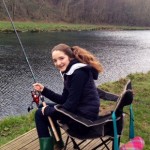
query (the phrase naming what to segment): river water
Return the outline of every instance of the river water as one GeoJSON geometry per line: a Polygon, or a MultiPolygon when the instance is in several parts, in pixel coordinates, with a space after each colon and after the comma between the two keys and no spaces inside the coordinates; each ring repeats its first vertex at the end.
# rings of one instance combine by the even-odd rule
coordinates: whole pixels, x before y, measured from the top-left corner
{"type": "MultiPolygon", "coordinates": [[[[54,67],[50,58],[50,49],[54,46],[59,43],[65,43],[71,45],[78,45],[82,47],[87,49],[96,55],[103,65],[105,70],[103,74],[99,75],[99,79],[96,82],[97,85],[110,81],[115,81],[122,77],[124,77],[131,73],[141,72],[145,72],[150,71],[150,31],[87,31],[85,32],[60,32],[38,33],[19,33],[22,42],[37,81],[44,84],[44,85],[57,92],[60,93],[62,92],[62,84],[63,82],[58,71],[54,67]]],[[[27,108],[32,100],[30,92],[32,89],[32,85],[34,81],[32,77],[31,73],[27,64],[25,58],[15,34],[11,33],[8,34],[0,33],[0,119],[9,116],[18,115],[27,113],[27,108]]]]}

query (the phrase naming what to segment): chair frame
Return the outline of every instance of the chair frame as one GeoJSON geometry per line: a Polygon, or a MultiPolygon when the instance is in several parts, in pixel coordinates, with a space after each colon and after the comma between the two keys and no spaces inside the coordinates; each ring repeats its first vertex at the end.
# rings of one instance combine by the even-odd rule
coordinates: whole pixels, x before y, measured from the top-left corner
{"type": "MultiPolygon", "coordinates": [[[[104,127],[106,125],[111,122],[113,122],[112,115],[114,112],[116,116],[116,122],[122,119],[123,119],[123,110],[124,106],[130,105],[132,103],[133,99],[133,94],[132,90],[131,81],[129,80],[125,86],[123,91],[121,95],[119,97],[116,103],[116,105],[114,109],[111,113],[104,116],[102,118],[98,120],[93,122],[84,118],[78,116],[66,110],[60,105],[56,105],[55,108],[58,112],[64,115],[81,124],[90,129],[90,127],[95,128],[96,126],[100,126],[104,127]],[[129,98],[127,101],[127,97],[129,96],[129,98]]],[[[112,142],[112,150],[114,150],[114,142],[115,140],[114,135],[107,135],[95,136],[94,138],[86,137],[81,138],[77,136],[75,136],[69,132],[69,128],[66,124],[62,124],[62,122],[60,121],[58,121],[59,124],[62,129],[66,131],[67,137],[65,144],[64,150],[66,150],[69,142],[69,138],[72,141],[74,149],[81,150],[80,147],[80,145],[88,139],[93,140],[97,138],[99,138],[101,142],[101,143],[92,149],[93,150],[95,150],[100,147],[105,146],[106,149],[109,150],[111,149],[108,146],[109,143],[112,142]],[[77,145],[76,139],[81,140],[81,143],[80,141],[77,145]],[[105,139],[102,138],[106,137],[105,138],[105,139]]],[[[121,134],[117,133],[118,138],[117,143],[118,141],[118,148],[120,144],[120,138],[122,133],[121,134]]],[[[121,131],[122,132],[122,128],[121,131]]],[[[123,123],[123,120],[122,121],[123,123]]]]}

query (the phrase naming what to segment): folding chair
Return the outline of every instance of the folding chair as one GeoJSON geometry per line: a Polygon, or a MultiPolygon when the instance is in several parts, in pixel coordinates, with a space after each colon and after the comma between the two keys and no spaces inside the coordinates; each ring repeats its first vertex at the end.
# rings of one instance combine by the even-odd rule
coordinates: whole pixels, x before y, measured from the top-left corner
{"type": "Polygon", "coordinates": [[[100,140],[100,144],[96,145],[92,150],[95,150],[100,147],[104,146],[107,148],[106,149],[110,150],[110,148],[108,146],[109,143],[112,142],[112,150],[114,150],[114,144],[118,144],[117,145],[119,148],[120,141],[120,137],[122,133],[123,125],[123,110],[124,106],[130,105],[132,103],[133,99],[133,94],[132,90],[131,83],[132,82],[128,81],[122,93],[118,99],[116,103],[116,105],[113,111],[106,115],[102,116],[100,115],[98,119],[96,121],[92,121],[76,115],[66,110],[60,105],[56,105],[55,108],[57,111],[70,118],[74,121],[80,124],[81,124],[87,128],[88,128],[88,132],[87,132],[83,134],[80,133],[71,129],[71,125],[70,127],[67,123],[63,123],[63,120],[58,121],[59,124],[62,129],[64,129],[67,135],[67,139],[65,144],[65,148],[64,149],[66,150],[68,143],[68,142],[70,138],[73,143],[74,149],[78,149],[79,150],[81,149],[80,146],[83,142],[90,139],[91,140],[93,140],[99,138],[100,140]],[[81,142],[77,144],[76,139],[81,140],[81,142]],[[117,133],[117,135],[114,135],[114,133],[117,133]],[[115,117],[115,123],[114,120],[114,115],[115,117]],[[113,131],[116,130],[115,132],[113,131]],[[118,138],[114,138],[115,137],[116,137],[118,138]]]}

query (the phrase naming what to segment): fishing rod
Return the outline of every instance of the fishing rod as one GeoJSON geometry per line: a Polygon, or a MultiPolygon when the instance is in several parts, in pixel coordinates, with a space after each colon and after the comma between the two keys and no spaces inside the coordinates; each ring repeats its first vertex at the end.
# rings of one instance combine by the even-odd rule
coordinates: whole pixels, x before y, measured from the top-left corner
{"type": "Polygon", "coordinates": [[[24,48],[20,38],[18,34],[12,19],[9,12],[7,7],[5,1],[3,0],[3,3],[9,18],[12,26],[14,30],[18,40],[23,52],[27,63],[30,69],[32,76],[34,80],[34,83],[36,83],[35,75],[34,74],[30,64],[27,56],[24,48]]]}
{"type": "MultiPolygon", "coordinates": [[[[32,68],[30,64],[25,50],[22,43],[17,31],[13,21],[10,15],[9,11],[5,2],[5,0],[3,0],[3,3],[6,10],[8,16],[10,20],[12,26],[14,30],[20,45],[24,55],[27,63],[31,72],[32,76],[33,80],[34,78],[34,83],[36,83],[35,75],[34,74],[32,68]]],[[[32,105],[34,101],[37,105],[37,108],[39,104],[39,100],[41,100],[44,107],[46,107],[46,102],[45,104],[44,98],[41,94],[40,92],[36,91],[31,91],[31,93],[33,100],[31,104],[32,105]]],[[[48,118],[49,122],[52,128],[52,130],[56,139],[56,141],[59,141],[60,140],[57,133],[56,129],[52,120],[49,116],[48,118]]],[[[29,107],[28,106],[28,110],[29,112],[32,108],[33,110],[33,106],[29,107]]]]}

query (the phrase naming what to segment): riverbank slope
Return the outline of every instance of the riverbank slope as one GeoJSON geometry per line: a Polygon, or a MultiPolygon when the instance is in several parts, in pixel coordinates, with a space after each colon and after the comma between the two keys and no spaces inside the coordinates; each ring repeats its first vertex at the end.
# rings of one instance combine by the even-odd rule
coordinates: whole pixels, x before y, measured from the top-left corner
{"type": "MultiPolygon", "coordinates": [[[[141,73],[128,75],[126,79],[120,79],[120,80],[116,82],[106,83],[100,86],[103,89],[113,93],[120,94],[128,78],[132,81],[132,84],[134,92],[134,98],[133,107],[135,119],[135,134],[141,136],[145,141],[145,148],[146,150],[150,150],[150,125],[149,127],[150,121],[150,115],[149,110],[150,104],[149,99],[150,101],[150,93],[149,95],[150,87],[150,72],[149,72],[145,74],[141,73]]],[[[35,127],[34,120],[34,111],[33,111],[28,115],[26,116],[12,117],[7,118],[0,121],[0,146],[4,144],[18,136],[34,128],[35,127]]],[[[129,124],[129,118],[127,114],[125,124],[125,128],[123,132],[122,142],[125,143],[128,141],[128,135],[129,127],[128,122],[129,124]]],[[[110,103],[103,101],[101,101],[101,107],[106,110],[110,108],[110,103]]],[[[126,108],[125,112],[128,112],[130,108],[126,108]]]]}
{"type": "MultiPolygon", "coordinates": [[[[99,30],[150,30],[150,27],[145,27],[127,26],[122,26],[104,25],[100,25],[82,24],[76,24],[58,23],[53,23],[35,22],[14,22],[16,29],[19,32],[43,32],[60,31],[82,31],[99,30]]],[[[6,32],[4,33],[14,32],[14,31],[10,22],[8,21],[0,21],[0,32],[6,32]]]]}

